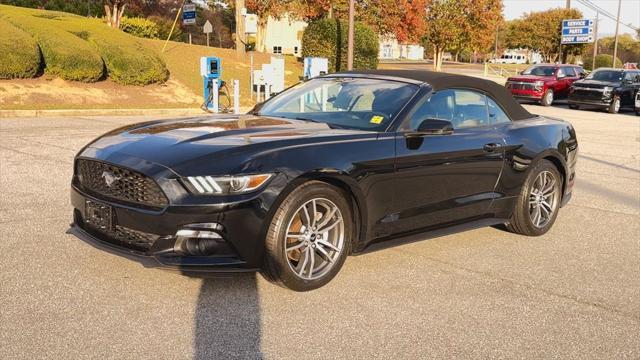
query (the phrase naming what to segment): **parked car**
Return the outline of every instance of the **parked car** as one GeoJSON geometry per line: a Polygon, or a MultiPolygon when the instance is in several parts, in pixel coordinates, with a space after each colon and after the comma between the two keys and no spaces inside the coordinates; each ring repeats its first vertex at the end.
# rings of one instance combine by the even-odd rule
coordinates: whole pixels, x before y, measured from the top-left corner
{"type": "Polygon", "coordinates": [[[636,115],[640,115],[640,91],[638,91],[636,92],[635,101],[635,106],[634,104],[636,115]]]}
{"type": "Polygon", "coordinates": [[[334,73],[299,84],[256,106],[249,114],[200,117],[136,124],[109,132],[88,144],[76,155],[71,190],[75,234],[98,247],[158,266],[177,269],[184,272],[249,271],[260,270],[269,281],[302,292],[323,286],[337,274],[348,255],[406,241],[406,235],[423,232],[435,234],[504,223],[511,232],[532,236],[544,235],[553,225],[561,207],[570,200],[575,178],[578,145],[574,129],[569,122],[530,114],[501,86],[485,79],[423,71],[387,71],[334,73]]]}
{"type": "Polygon", "coordinates": [[[619,69],[607,68],[599,68],[588,75],[585,79],[575,82],[571,88],[568,102],[570,107],[574,109],[584,106],[602,108],[606,109],[610,113],[617,113],[620,109],[625,108],[634,109],[634,103],[636,94],[640,88],[640,70],[619,69]]]}
{"type": "Polygon", "coordinates": [[[519,76],[509,77],[505,85],[514,97],[521,99],[537,101],[544,106],[550,106],[557,99],[568,97],[570,87],[576,81],[584,77],[585,72],[581,66],[573,65],[541,64],[532,66],[523,71],[519,76]]]}

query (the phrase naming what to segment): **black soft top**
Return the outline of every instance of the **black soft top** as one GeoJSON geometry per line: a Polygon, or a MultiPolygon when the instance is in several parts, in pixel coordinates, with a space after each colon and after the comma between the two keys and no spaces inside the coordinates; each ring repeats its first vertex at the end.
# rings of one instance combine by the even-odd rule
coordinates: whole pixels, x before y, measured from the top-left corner
{"type": "Polygon", "coordinates": [[[491,96],[504,110],[512,120],[522,120],[531,118],[535,116],[526,110],[514,99],[509,91],[504,87],[492,81],[474,77],[447,73],[422,70],[365,70],[339,73],[334,75],[370,75],[386,77],[391,77],[414,80],[412,81],[429,84],[435,91],[452,88],[465,88],[477,90],[484,92],[491,96]]]}

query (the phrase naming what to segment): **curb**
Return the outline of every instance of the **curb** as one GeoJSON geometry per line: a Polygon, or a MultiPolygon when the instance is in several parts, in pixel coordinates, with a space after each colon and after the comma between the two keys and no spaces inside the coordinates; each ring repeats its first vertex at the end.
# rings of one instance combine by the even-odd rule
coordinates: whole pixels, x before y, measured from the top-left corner
{"type": "Polygon", "coordinates": [[[50,110],[0,110],[0,118],[21,117],[27,118],[30,117],[54,117],[77,116],[124,116],[147,115],[165,115],[174,116],[197,115],[208,114],[199,108],[169,108],[167,109],[84,109],[50,110]]]}

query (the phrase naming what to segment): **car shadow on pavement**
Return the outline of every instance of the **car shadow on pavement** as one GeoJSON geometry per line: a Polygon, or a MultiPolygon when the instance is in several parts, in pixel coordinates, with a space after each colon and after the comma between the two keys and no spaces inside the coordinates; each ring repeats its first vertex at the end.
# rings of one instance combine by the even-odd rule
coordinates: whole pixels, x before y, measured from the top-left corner
{"type": "Polygon", "coordinates": [[[262,359],[261,346],[261,322],[260,305],[257,287],[256,274],[231,274],[223,277],[203,278],[195,312],[194,343],[194,359],[198,360],[207,359],[262,359]]]}

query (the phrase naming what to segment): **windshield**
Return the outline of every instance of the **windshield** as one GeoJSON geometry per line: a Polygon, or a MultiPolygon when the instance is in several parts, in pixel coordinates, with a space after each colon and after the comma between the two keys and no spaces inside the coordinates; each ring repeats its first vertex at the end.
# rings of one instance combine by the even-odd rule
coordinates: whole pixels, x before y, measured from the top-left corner
{"type": "Polygon", "coordinates": [[[597,70],[587,75],[586,79],[603,81],[610,82],[617,82],[621,81],[623,76],[623,72],[618,70],[597,70]]]}
{"type": "Polygon", "coordinates": [[[396,81],[362,78],[329,78],[317,78],[298,85],[276,96],[256,111],[258,115],[327,123],[330,127],[376,131],[384,131],[392,120],[418,89],[419,86],[396,81]]]}
{"type": "Polygon", "coordinates": [[[523,75],[548,76],[552,76],[555,74],[556,68],[553,66],[533,66],[535,67],[530,67],[523,72],[523,75]]]}

